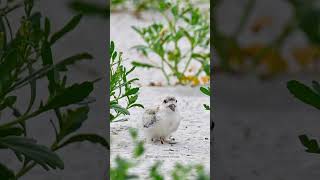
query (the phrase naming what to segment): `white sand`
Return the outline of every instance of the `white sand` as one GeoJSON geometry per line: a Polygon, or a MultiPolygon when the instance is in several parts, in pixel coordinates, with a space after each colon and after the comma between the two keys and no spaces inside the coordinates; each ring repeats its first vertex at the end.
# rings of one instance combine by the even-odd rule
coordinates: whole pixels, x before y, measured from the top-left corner
{"type": "MultiPolygon", "coordinates": [[[[148,174],[148,168],[158,160],[163,161],[163,167],[164,172],[170,171],[176,162],[187,164],[203,164],[208,172],[210,167],[210,123],[210,112],[205,110],[204,111],[203,103],[209,104],[209,98],[201,93],[198,88],[184,87],[142,87],[139,98],[139,102],[143,104],[147,107],[155,104],[154,99],[157,98],[163,94],[170,94],[175,96],[178,100],[178,107],[182,116],[182,120],[178,130],[173,135],[177,142],[177,144],[169,145],[171,144],[150,143],[145,145],[146,152],[141,159],[141,165],[133,171],[134,173],[143,175],[143,177],[148,174]]],[[[111,159],[114,159],[118,154],[124,157],[132,157],[133,144],[128,131],[129,126],[135,128],[139,125],[143,109],[136,108],[130,111],[131,113],[128,121],[111,123],[111,159]]],[[[143,133],[139,133],[142,140],[143,138],[143,133]]]]}

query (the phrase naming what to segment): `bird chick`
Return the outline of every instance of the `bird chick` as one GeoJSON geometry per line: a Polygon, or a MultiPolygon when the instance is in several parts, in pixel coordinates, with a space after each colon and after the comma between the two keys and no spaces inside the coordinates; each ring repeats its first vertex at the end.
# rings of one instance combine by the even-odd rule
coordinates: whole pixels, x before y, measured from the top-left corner
{"type": "Polygon", "coordinates": [[[166,97],[162,99],[160,103],[154,108],[152,108],[146,109],[143,115],[142,120],[142,128],[146,137],[148,141],[153,141],[159,139],[162,144],[165,142],[171,143],[175,143],[175,139],[173,137],[169,136],[178,129],[180,122],[181,118],[178,109],[177,104],[177,100],[175,97],[171,96],[166,96],[166,97]]]}

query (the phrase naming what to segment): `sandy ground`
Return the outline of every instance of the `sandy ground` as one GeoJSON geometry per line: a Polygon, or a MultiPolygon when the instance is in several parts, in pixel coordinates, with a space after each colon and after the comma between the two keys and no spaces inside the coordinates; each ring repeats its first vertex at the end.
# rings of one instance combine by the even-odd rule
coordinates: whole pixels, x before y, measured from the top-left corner
{"type": "MultiPolygon", "coordinates": [[[[148,177],[148,169],[157,161],[163,161],[162,168],[163,173],[168,177],[170,171],[176,162],[187,164],[203,164],[209,174],[210,164],[210,112],[205,110],[203,106],[204,103],[209,104],[210,99],[199,91],[199,87],[178,86],[170,87],[156,87],[146,86],[151,82],[157,82],[166,83],[164,78],[159,70],[137,68],[132,74],[132,77],[139,77],[139,83],[142,87],[138,101],[146,107],[152,106],[156,103],[155,99],[159,99],[162,96],[167,94],[174,95],[178,100],[178,105],[183,118],[178,130],[173,135],[178,143],[173,145],[165,144],[145,144],[146,152],[141,159],[141,163],[137,168],[133,169],[133,173],[140,174],[143,179],[148,177]]],[[[126,66],[130,66],[132,60],[145,61],[132,47],[143,42],[139,35],[130,27],[135,26],[142,27],[150,24],[154,21],[161,21],[158,15],[148,12],[142,14],[143,19],[138,19],[130,14],[124,13],[115,13],[111,15],[110,20],[111,27],[110,32],[110,39],[114,41],[118,50],[124,52],[123,57],[124,57],[126,66]]],[[[128,130],[129,127],[137,127],[140,122],[143,109],[134,109],[130,111],[129,121],[123,122],[119,122],[111,123],[110,127],[111,135],[111,160],[115,158],[118,154],[124,157],[131,157],[133,145],[128,130]]],[[[141,139],[144,138],[140,132],[141,139]]],[[[112,160],[110,165],[114,165],[112,160]]]]}
{"type": "Polygon", "coordinates": [[[304,104],[292,97],[286,88],[286,81],[293,79],[297,79],[309,85],[312,79],[319,77],[317,74],[305,75],[300,74],[295,76],[287,76],[266,82],[262,82],[253,77],[241,77],[237,78],[224,75],[218,75],[215,80],[216,85],[214,103],[215,108],[214,117],[216,124],[214,131],[214,150],[213,155],[214,159],[211,165],[213,168],[214,179],[219,180],[253,180],[257,179],[262,180],[286,180],[319,179],[320,175],[319,169],[320,165],[319,154],[314,154],[306,153],[298,138],[299,135],[306,134],[319,140],[320,114],[319,110],[304,104]]]}
{"type": "MultiPolygon", "coordinates": [[[[204,110],[203,103],[209,103],[209,99],[200,92],[198,88],[178,87],[142,87],[138,101],[147,107],[151,106],[155,103],[154,99],[159,97],[159,95],[170,94],[176,97],[178,101],[178,106],[182,119],[181,123],[177,131],[173,135],[177,142],[177,144],[146,143],[145,147],[146,151],[140,160],[141,162],[138,168],[134,169],[132,173],[141,174],[143,179],[148,175],[150,166],[157,161],[163,161],[162,171],[167,175],[175,164],[177,162],[185,164],[203,164],[208,172],[210,167],[210,124],[209,120],[210,116],[210,112],[204,110]]],[[[117,122],[111,123],[110,132],[111,130],[111,160],[118,155],[125,157],[132,157],[132,150],[133,146],[131,138],[128,131],[129,127],[138,128],[140,122],[143,109],[132,109],[127,122],[117,122]]],[[[143,134],[140,130],[140,139],[144,140],[143,134]]],[[[111,165],[114,165],[112,161],[111,165]]]]}

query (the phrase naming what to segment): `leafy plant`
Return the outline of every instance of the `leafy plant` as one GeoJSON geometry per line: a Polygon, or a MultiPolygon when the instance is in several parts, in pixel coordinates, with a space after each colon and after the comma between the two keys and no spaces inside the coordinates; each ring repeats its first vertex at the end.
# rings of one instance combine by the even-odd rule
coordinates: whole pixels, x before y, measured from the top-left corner
{"type": "Polygon", "coordinates": [[[134,46],[135,49],[147,58],[152,54],[157,55],[160,61],[159,64],[140,62],[142,61],[134,61],[132,64],[137,67],[159,69],[166,79],[168,85],[170,85],[173,77],[177,80],[179,84],[187,84],[191,83],[195,85],[199,84],[199,77],[203,71],[208,77],[210,69],[210,25],[208,15],[202,12],[188,1],[178,1],[173,2],[159,1],[157,8],[166,21],[166,23],[157,22],[145,27],[140,28],[134,26],[133,28],[141,37],[145,43],[143,44],[134,46]],[[194,71],[196,72],[191,73],[188,71],[193,71],[195,70],[189,67],[192,61],[196,61],[202,66],[194,71]],[[187,49],[182,49],[186,47],[187,49]]]}
{"type": "Polygon", "coordinates": [[[6,111],[11,111],[13,116],[8,120],[0,124],[0,149],[12,151],[21,164],[21,168],[15,171],[0,163],[0,179],[17,179],[29,172],[32,168],[38,164],[47,170],[54,169],[64,169],[64,162],[55,151],[75,142],[87,141],[100,144],[109,150],[109,144],[104,138],[96,134],[76,134],[77,131],[88,118],[89,104],[88,98],[94,87],[94,81],[87,81],[69,85],[67,82],[67,74],[69,67],[78,61],[92,59],[92,56],[86,52],[73,55],[56,62],[52,50],[52,46],[63,37],[77,27],[81,19],[82,15],[76,15],[57,32],[51,32],[51,24],[49,18],[43,17],[41,13],[33,10],[34,0],[26,0],[22,2],[8,1],[0,10],[0,113],[6,111]],[[38,144],[35,139],[28,137],[28,130],[26,127],[30,120],[52,110],[56,116],[49,119],[55,134],[54,142],[49,146],[38,144]],[[48,82],[48,99],[43,99],[37,106],[37,88],[41,85],[38,80],[46,78],[48,82]],[[20,8],[24,9],[24,14],[21,18],[20,24],[15,34],[8,16],[12,12],[14,12],[20,8]],[[27,107],[18,107],[16,102],[25,97],[17,96],[15,91],[27,88],[27,86],[30,90],[30,99],[27,107]]]}
{"type": "MultiPolygon", "coordinates": [[[[309,87],[300,82],[295,80],[292,80],[287,83],[287,87],[291,94],[295,95],[293,96],[295,97],[301,101],[318,109],[320,109],[320,85],[317,81],[313,81],[312,84],[312,88],[309,87]]],[[[299,138],[302,144],[307,148],[306,151],[310,153],[320,153],[320,150],[317,142],[315,139],[311,139],[306,135],[300,135],[299,138]]]]}
{"type": "MultiPolygon", "coordinates": [[[[114,180],[138,179],[141,178],[139,175],[130,173],[131,169],[139,166],[140,159],[145,151],[144,145],[143,141],[138,140],[138,131],[132,128],[128,130],[134,143],[133,157],[132,160],[126,159],[119,156],[115,157],[115,166],[111,167],[110,174],[110,180],[114,180]]],[[[186,180],[193,176],[198,180],[210,180],[209,176],[204,170],[203,165],[184,165],[177,163],[170,173],[172,179],[177,180],[186,180]]],[[[164,180],[164,176],[160,172],[160,170],[162,163],[158,161],[153,164],[149,169],[149,179],[154,180],[164,180]]]]}
{"type": "MultiPolygon", "coordinates": [[[[129,173],[129,169],[130,169],[138,165],[138,162],[123,158],[119,156],[118,155],[115,159],[116,166],[115,167],[111,167],[110,172],[110,179],[113,180],[124,180],[129,179],[138,178],[138,175],[133,174],[129,173]]],[[[129,131],[131,137],[134,143],[135,149],[134,147],[133,155],[133,159],[136,160],[144,153],[144,142],[139,140],[138,139],[138,133],[136,129],[130,128],[129,131]]]]}
{"type": "Polygon", "coordinates": [[[132,87],[132,83],[139,80],[138,78],[128,79],[128,75],[134,71],[135,67],[133,67],[129,70],[125,69],[127,68],[123,66],[122,52],[118,53],[115,49],[115,45],[113,41],[111,41],[110,46],[110,65],[111,69],[110,70],[110,120],[111,122],[118,118],[121,115],[128,115],[131,113],[128,111],[130,108],[137,107],[144,108],[142,104],[135,103],[138,99],[139,87],[132,87]],[[126,100],[126,106],[124,107],[120,105],[120,100],[126,100]]]}

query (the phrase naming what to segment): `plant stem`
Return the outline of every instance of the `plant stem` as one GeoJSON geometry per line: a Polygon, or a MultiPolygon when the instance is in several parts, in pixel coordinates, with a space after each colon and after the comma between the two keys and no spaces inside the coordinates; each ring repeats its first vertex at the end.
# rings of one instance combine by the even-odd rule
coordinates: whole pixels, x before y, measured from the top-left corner
{"type": "Polygon", "coordinates": [[[16,124],[25,122],[27,120],[40,114],[48,110],[45,109],[40,109],[28,115],[25,115],[21,116],[15,120],[4,124],[0,125],[0,129],[3,128],[9,127],[16,124]]]}
{"type": "Polygon", "coordinates": [[[13,39],[13,34],[11,26],[9,21],[6,15],[4,16],[3,16],[7,24],[7,28],[8,27],[11,40],[13,39]]]}
{"type": "Polygon", "coordinates": [[[54,109],[54,110],[58,120],[60,129],[62,128],[63,121],[62,118],[61,112],[59,108],[58,108],[54,109]]]}
{"type": "Polygon", "coordinates": [[[183,71],[183,75],[185,73],[192,59],[192,56],[194,48],[193,46],[190,50],[191,53],[185,67],[183,71]]]}
{"type": "Polygon", "coordinates": [[[36,164],[37,163],[33,162],[32,163],[28,165],[23,168],[16,174],[16,178],[18,179],[19,178],[25,174],[33,168],[36,164]]]}
{"type": "MultiPolygon", "coordinates": [[[[169,77],[165,71],[164,68],[164,62],[166,62],[163,57],[161,57],[162,61],[161,62],[161,70],[163,73],[167,81],[167,84],[170,85],[170,82],[169,77]]],[[[170,65],[169,67],[171,68],[170,65]]]]}

